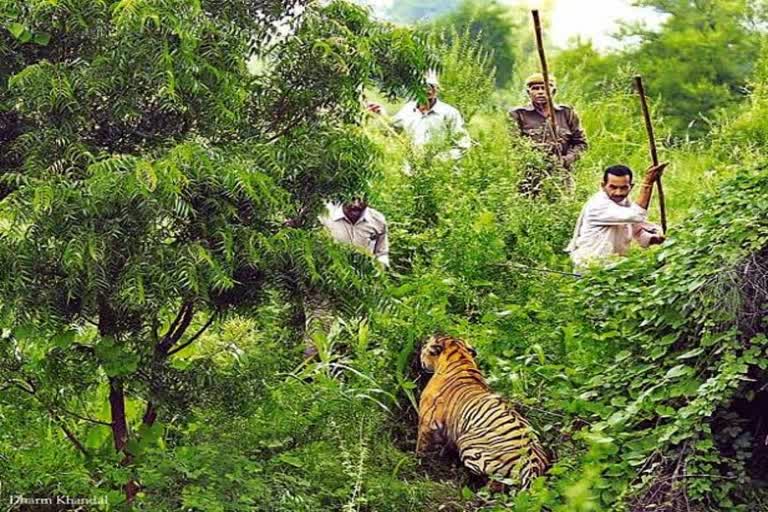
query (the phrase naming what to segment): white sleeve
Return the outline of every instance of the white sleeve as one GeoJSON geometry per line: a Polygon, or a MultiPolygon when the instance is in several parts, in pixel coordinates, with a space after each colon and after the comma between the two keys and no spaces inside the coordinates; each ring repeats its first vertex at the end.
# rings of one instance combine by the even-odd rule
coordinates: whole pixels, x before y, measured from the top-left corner
{"type": "Polygon", "coordinates": [[[394,128],[399,129],[403,129],[404,127],[405,121],[408,115],[409,109],[410,104],[408,103],[404,106],[403,106],[391,120],[391,124],[394,128]]]}
{"type": "Polygon", "coordinates": [[[377,239],[375,245],[374,250],[374,254],[376,257],[385,267],[389,267],[389,250],[388,229],[386,224],[383,224],[383,228],[381,233],[377,239]]]}
{"type": "Polygon", "coordinates": [[[451,121],[451,128],[456,138],[456,147],[462,150],[468,150],[471,145],[471,139],[465,127],[463,118],[457,109],[453,114],[451,121]]]}
{"type": "Polygon", "coordinates": [[[588,208],[586,214],[586,220],[589,224],[601,226],[606,226],[641,223],[645,222],[647,217],[647,210],[633,202],[629,207],[621,206],[608,199],[601,201],[597,201],[588,208]]]}

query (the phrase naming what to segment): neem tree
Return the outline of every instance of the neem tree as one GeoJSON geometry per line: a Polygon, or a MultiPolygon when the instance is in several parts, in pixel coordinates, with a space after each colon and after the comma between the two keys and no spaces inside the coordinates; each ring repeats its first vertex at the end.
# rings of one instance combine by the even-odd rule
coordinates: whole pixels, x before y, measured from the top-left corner
{"type": "Polygon", "coordinates": [[[361,88],[374,83],[389,95],[414,85],[430,58],[408,31],[374,24],[361,9],[343,2],[305,5],[299,0],[60,0],[34,0],[27,2],[0,1],[0,299],[5,330],[0,345],[0,389],[20,394],[56,421],[75,448],[87,457],[93,457],[79,437],[94,420],[78,407],[78,398],[92,393],[102,383],[107,384],[113,452],[123,468],[126,497],[131,500],[139,487],[130,476],[131,461],[143,444],[159,434],[163,405],[160,384],[170,357],[191,344],[226,312],[257,304],[265,287],[321,249],[309,228],[322,199],[362,191],[375,166],[370,145],[359,128],[361,88]],[[145,404],[143,418],[133,419],[126,412],[126,394],[145,404]]]}

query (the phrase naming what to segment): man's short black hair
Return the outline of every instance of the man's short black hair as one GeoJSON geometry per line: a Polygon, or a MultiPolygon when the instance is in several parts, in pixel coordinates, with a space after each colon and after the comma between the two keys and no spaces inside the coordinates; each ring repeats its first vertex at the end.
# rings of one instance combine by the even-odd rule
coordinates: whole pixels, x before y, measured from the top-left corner
{"type": "Polygon", "coordinates": [[[630,182],[631,184],[633,181],[633,174],[632,170],[628,167],[624,165],[614,165],[606,168],[603,175],[603,183],[607,182],[609,174],[620,177],[623,176],[629,176],[630,182]]]}

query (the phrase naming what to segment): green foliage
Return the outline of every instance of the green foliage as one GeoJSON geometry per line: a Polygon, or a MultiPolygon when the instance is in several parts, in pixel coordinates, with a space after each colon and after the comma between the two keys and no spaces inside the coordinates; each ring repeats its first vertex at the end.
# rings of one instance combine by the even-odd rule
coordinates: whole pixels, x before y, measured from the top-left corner
{"type": "Polygon", "coordinates": [[[2,380],[30,395],[38,410],[48,414],[82,456],[113,464],[101,434],[85,434],[90,417],[76,412],[76,424],[60,413],[79,397],[107,404],[113,444],[124,460],[107,484],[118,490],[126,481],[148,435],[157,437],[156,419],[174,408],[189,409],[190,392],[207,367],[194,364],[182,371],[172,366],[172,356],[192,344],[222,316],[259,305],[269,290],[292,294],[324,276],[346,285],[372,272],[371,264],[357,270],[346,263],[347,255],[314,231],[314,218],[323,200],[365,191],[369,179],[375,175],[374,150],[359,130],[361,88],[377,80],[385,89],[413,87],[426,66],[427,54],[411,33],[372,23],[362,9],[342,2],[310,6],[286,21],[292,36],[280,39],[274,25],[297,2],[240,3],[169,0],[157,2],[41,2],[0,4],[0,20],[8,30],[1,42],[8,59],[2,70],[0,102],[9,135],[1,140],[3,196],[0,206],[0,291],[3,317],[12,334],[2,348],[10,371],[2,380]],[[77,351],[83,362],[61,359],[61,369],[47,364],[63,348],[77,351]],[[92,375],[78,388],[73,367],[79,363],[91,369],[92,375]],[[263,64],[259,73],[250,73],[245,59],[252,51],[263,64]]]}
{"type": "Polygon", "coordinates": [[[235,363],[246,388],[265,378],[267,385],[246,401],[235,416],[222,415],[223,402],[213,402],[194,411],[184,423],[172,427],[167,436],[185,441],[167,450],[149,450],[141,464],[141,481],[154,491],[141,500],[146,510],[177,510],[181,507],[210,510],[286,510],[357,509],[367,506],[380,510],[415,510],[439,486],[428,482],[407,484],[402,479],[415,477],[416,461],[412,454],[404,453],[390,445],[386,437],[386,411],[350,393],[351,389],[371,386],[364,375],[348,370],[331,377],[318,373],[315,383],[304,382],[279,371],[284,356],[274,342],[251,339],[251,346],[262,354],[257,367],[235,363]]]}
{"type": "Polygon", "coordinates": [[[514,41],[521,27],[514,21],[509,6],[503,6],[496,2],[479,2],[475,0],[465,0],[453,10],[431,22],[430,25],[439,30],[461,34],[468,32],[472,38],[476,38],[482,46],[492,57],[496,73],[495,82],[497,87],[503,87],[507,85],[513,76],[517,62],[514,41]]]}
{"type": "Polygon", "coordinates": [[[765,11],[760,9],[761,2],[753,0],[724,1],[710,0],[697,2],[642,0],[637,5],[651,7],[665,18],[659,30],[638,26],[625,26],[619,36],[629,44],[624,50],[606,55],[599,55],[589,46],[580,45],[563,53],[554,67],[578,76],[583,88],[597,98],[602,94],[606,77],[621,65],[629,65],[634,72],[643,75],[648,95],[663,99],[662,112],[668,119],[674,134],[678,138],[688,136],[701,137],[711,129],[718,114],[735,106],[745,98],[749,79],[753,71],[764,36],[760,27],[765,20],[765,11]],[[571,63],[577,65],[577,71],[572,73],[571,63]]]}
{"type": "MultiPolygon", "coordinates": [[[[726,408],[736,396],[747,391],[746,376],[763,370],[766,346],[753,317],[751,304],[764,292],[750,289],[750,282],[763,272],[760,252],[768,240],[766,219],[765,172],[759,172],[742,174],[705,202],[706,208],[698,211],[680,228],[678,237],[654,257],[635,258],[617,267],[592,274],[581,284],[580,303],[589,305],[583,311],[589,330],[577,334],[602,347],[602,371],[592,374],[577,391],[580,400],[599,399],[600,407],[585,402],[583,406],[602,420],[592,425],[592,431],[608,433],[619,446],[610,473],[619,482],[621,473],[635,491],[654,485],[655,480],[678,470],[677,479],[688,473],[720,471],[745,483],[750,480],[738,462],[739,454],[710,457],[717,442],[718,408],[726,408]],[[676,456],[688,460],[686,465],[674,465],[676,456]],[[621,285],[617,282],[616,273],[621,272],[621,285]],[[743,197],[754,199],[745,204],[743,197]],[[602,333],[598,338],[589,332],[602,333]]],[[[706,487],[690,485],[688,498],[746,510],[746,504],[737,507],[732,486],[714,477],[706,487]]]]}
{"type": "Polygon", "coordinates": [[[431,34],[431,42],[440,58],[441,99],[458,109],[466,122],[470,121],[480,109],[488,105],[488,98],[493,94],[494,88],[493,84],[495,71],[490,54],[485,50],[480,37],[471,33],[470,28],[461,33],[454,28],[441,32],[435,32],[431,34]]]}

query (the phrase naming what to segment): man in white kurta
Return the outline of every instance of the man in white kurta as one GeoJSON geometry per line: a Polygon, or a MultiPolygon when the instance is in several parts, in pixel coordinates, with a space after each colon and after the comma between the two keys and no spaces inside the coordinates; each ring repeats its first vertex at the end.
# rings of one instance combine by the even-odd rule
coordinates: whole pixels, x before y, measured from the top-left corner
{"type": "Polygon", "coordinates": [[[397,129],[402,129],[409,137],[415,147],[420,148],[430,144],[449,144],[453,146],[442,156],[458,160],[470,146],[471,141],[465,128],[463,118],[457,109],[434,96],[426,106],[420,107],[415,100],[407,103],[393,118],[392,125],[397,129]]]}
{"type": "Polygon", "coordinates": [[[577,269],[582,269],[594,263],[603,263],[610,260],[612,256],[622,256],[626,254],[633,240],[643,248],[664,242],[664,236],[659,226],[647,223],[647,210],[650,200],[654,183],[660,176],[667,164],[665,163],[648,169],[636,201],[632,202],[628,197],[633,185],[633,177],[631,169],[622,165],[611,166],[605,170],[600,191],[590,198],[583,208],[576,225],[572,240],[566,249],[577,269]]]}
{"type": "MultiPolygon", "coordinates": [[[[430,71],[423,77],[426,89],[426,102],[411,101],[405,104],[391,120],[392,126],[406,134],[415,148],[423,148],[428,145],[434,145],[444,144],[452,147],[438,156],[447,159],[459,159],[471,145],[471,140],[465,126],[463,118],[459,111],[454,107],[438,99],[439,84],[436,72],[430,71]]],[[[375,113],[386,114],[381,106],[377,104],[369,104],[368,109],[375,113]]]]}

